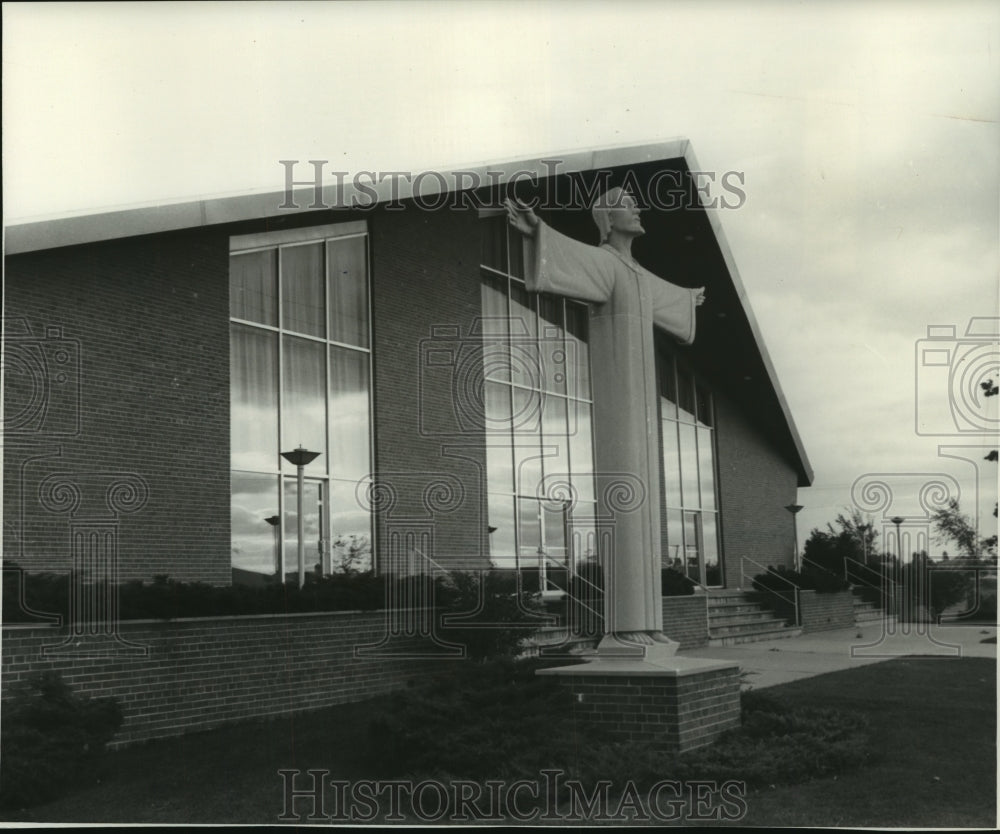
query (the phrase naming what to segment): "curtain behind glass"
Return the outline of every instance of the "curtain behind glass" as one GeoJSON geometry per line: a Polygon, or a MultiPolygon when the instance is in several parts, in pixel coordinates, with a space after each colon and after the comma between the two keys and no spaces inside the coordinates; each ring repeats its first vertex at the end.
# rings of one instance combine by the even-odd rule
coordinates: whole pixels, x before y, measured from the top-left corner
{"type": "Polygon", "coordinates": [[[327,241],[327,250],[330,302],[329,338],[335,341],[367,348],[369,344],[368,319],[368,294],[365,237],[327,241]]]}
{"type": "Polygon", "coordinates": [[[324,306],[323,244],[316,244],[288,247],[281,250],[282,323],[284,328],[297,332],[319,337],[325,336],[324,306]]]}
{"type": "Polygon", "coordinates": [[[277,371],[277,335],[271,332],[232,324],[230,353],[231,361],[231,464],[233,469],[259,470],[274,470],[278,460],[278,396],[277,371]]]}
{"type": "Polygon", "coordinates": [[[259,252],[235,255],[230,258],[230,297],[232,317],[273,326],[277,326],[277,258],[275,250],[268,250],[259,252]]]}
{"type": "Polygon", "coordinates": [[[326,471],[328,459],[326,437],[326,391],[325,344],[286,335],[283,339],[283,388],[282,451],[289,451],[301,445],[308,450],[321,453],[321,457],[308,465],[307,472],[314,475],[326,471]]]}

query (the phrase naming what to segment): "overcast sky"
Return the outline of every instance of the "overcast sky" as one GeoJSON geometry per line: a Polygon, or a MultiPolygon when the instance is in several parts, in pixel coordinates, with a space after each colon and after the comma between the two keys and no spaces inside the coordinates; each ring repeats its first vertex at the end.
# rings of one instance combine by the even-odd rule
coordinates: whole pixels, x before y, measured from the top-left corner
{"type": "MultiPolygon", "coordinates": [[[[930,325],[956,325],[961,338],[971,316],[997,317],[1000,225],[1000,5],[993,3],[482,3],[414,2],[345,4],[12,4],[4,12],[4,206],[8,220],[283,186],[280,159],[328,159],[342,170],[414,170],[547,155],[560,151],[688,137],[704,170],[744,172],[747,201],[740,210],[723,212],[722,224],[816,475],[814,488],[800,491],[800,537],[851,505],[851,484],[867,473],[894,473],[913,490],[938,471],[960,478],[965,508],[975,505],[973,468],[939,457],[937,445],[989,443],[976,433],[918,437],[914,427],[915,393],[937,391],[947,404],[948,369],[915,367],[916,345],[930,325]]],[[[959,339],[958,352],[982,370],[997,367],[995,344],[959,339]]],[[[991,532],[996,466],[984,463],[983,533],[991,532]]],[[[965,406],[981,424],[996,417],[965,406]]],[[[896,504],[888,511],[910,515],[917,508],[896,504]]],[[[950,420],[946,408],[932,422],[950,420]]]]}

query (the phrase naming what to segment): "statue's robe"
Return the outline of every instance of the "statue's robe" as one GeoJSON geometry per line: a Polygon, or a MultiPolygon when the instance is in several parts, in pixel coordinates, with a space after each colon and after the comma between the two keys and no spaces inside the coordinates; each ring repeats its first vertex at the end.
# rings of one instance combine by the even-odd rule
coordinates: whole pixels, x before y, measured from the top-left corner
{"type": "Polygon", "coordinates": [[[597,247],[580,243],[539,222],[535,237],[525,239],[525,282],[530,291],[551,293],[591,303],[589,336],[594,406],[595,463],[599,518],[614,518],[614,553],[600,553],[605,563],[607,633],[662,631],[660,516],[660,440],[654,326],[665,330],[683,344],[694,342],[697,290],[678,287],[656,276],[607,245],[597,247]],[[634,510],[626,511],[612,493],[616,474],[632,475],[644,487],[645,495],[634,510]]]}

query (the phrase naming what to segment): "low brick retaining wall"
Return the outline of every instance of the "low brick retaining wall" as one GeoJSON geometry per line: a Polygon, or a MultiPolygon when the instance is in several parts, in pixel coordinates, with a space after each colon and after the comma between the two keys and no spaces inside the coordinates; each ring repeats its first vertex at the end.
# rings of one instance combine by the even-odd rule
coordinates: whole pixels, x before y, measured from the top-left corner
{"type": "Polygon", "coordinates": [[[663,633],[680,643],[681,649],[699,648],[708,644],[708,611],[707,607],[708,597],[705,593],[685,596],[673,596],[663,597],[663,633]]]}
{"type": "Polygon", "coordinates": [[[136,648],[106,640],[58,650],[64,654],[52,657],[52,647],[66,639],[67,630],[50,627],[4,626],[2,649],[2,697],[7,700],[31,674],[51,670],[60,672],[73,691],[90,697],[117,697],[124,711],[124,722],[114,745],[207,729],[238,720],[290,713],[363,700],[408,686],[410,682],[440,670],[442,663],[462,662],[432,656],[428,643],[405,637],[382,649],[382,656],[361,647],[378,645],[388,632],[385,612],[327,612],[323,613],[123,622],[118,634],[136,648]],[[85,656],[103,651],[109,656],[85,656]]]}
{"type": "Polygon", "coordinates": [[[801,625],[804,633],[843,628],[849,628],[855,625],[854,598],[850,592],[820,593],[810,590],[802,590],[799,597],[800,607],[801,625]]]}
{"type": "Polygon", "coordinates": [[[573,714],[582,725],[599,728],[620,742],[655,741],[672,752],[683,752],[710,744],[723,732],[740,726],[740,670],[736,664],[691,661],[699,666],[674,671],[660,670],[645,673],[613,672],[614,663],[604,664],[604,673],[586,663],[579,667],[545,670],[538,674],[553,676],[573,694],[573,714]]]}

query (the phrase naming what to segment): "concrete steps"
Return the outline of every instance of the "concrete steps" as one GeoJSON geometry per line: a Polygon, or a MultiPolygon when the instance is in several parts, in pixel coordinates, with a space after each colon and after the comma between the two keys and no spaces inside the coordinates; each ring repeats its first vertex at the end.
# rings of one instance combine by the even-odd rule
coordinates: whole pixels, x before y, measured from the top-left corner
{"type": "Polygon", "coordinates": [[[795,637],[801,635],[803,629],[792,626],[762,605],[757,594],[735,590],[711,591],[708,598],[709,646],[728,646],[757,641],[795,637]]]}
{"type": "Polygon", "coordinates": [[[895,615],[887,615],[877,603],[864,599],[856,589],[853,592],[854,597],[853,602],[855,621],[855,625],[861,625],[884,621],[895,621],[895,615]]]}

